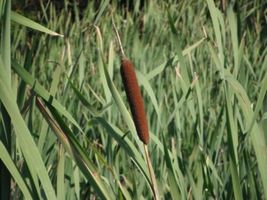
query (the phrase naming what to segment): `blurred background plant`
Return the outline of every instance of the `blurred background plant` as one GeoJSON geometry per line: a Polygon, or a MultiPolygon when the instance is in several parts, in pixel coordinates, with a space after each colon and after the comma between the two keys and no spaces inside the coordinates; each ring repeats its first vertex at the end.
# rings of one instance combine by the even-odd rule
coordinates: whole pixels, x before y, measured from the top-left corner
{"type": "Polygon", "coordinates": [[[266,98],[267,82],[267,24],[267,4],[265,0],[217,1],[174,1],[147,1],[143,0],[129,1],[82,1],[68,0],[60,1],[38,0],[18,1],[0,0],[1,27],[0,64],[0,158],[0,199],[151,199],[153,195],[144,155],[131,118],[119,71],[120,61],[115,36],[112,29],[111,14],[117,25],[125,52],[134,63],[139,83],[143,94],[150,130],[150,142],[148,147],[157,182],[160,199],[267,199],[267,122],[267,102],[266,98]]]}

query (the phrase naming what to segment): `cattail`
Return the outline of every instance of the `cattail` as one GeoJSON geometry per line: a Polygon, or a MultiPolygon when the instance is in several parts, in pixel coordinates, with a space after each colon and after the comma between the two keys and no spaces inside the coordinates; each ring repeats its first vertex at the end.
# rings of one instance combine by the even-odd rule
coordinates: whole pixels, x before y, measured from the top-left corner
{"type": "Polygon", "coordinates": [[[126,58],[121,42],[119,35],[114,22],[113,17],[112,18],[112,22],[115,33],[119,44],[121,56],[121,67],[120,69],[123,82],[127,97],[130,107],[134,122],[139,138],[143,143],[144,149],[144,154],[146,159],[150,177],[151,179],[151,187],[153,194],[155,200],[159,199],[157,186],[156,179],[149,155],[147,145],[149,141],[149,136],[148,125],[145,112],[143,99],[141,94],[133,64],[130,60],[126,58]]]}
{"type": "Polygon", "coordinates": [[[143,99],[141,93],[140,89],[138,85],[136,74],[134,68],[134,67],[131,61],[125,57],[123,57],[121,61],[121,67],[120,69],[123,82],[127,97],[130,107],[137,133],[140,139],[144,144],[148,144],[149,140],[149,136],[148,125],[145,112],[143,99]]]}
{"type": "Polygon", "coordinates": [[[133,64],[130,60],[126,58],[121,42],[119,35],[114,22],[113,17],[112,18],[112,22],[115,33],[119,44],[121,56],[121,67],[120,69],[123,82],[127,97],[130,107],[133,118],[134,123],[140,140],[145,144],[148,144],[149,140],[149,136],[148,125],[145,112],[143,99],[141,93],[140,89],[138,85],[137,79],[133,64]]]}

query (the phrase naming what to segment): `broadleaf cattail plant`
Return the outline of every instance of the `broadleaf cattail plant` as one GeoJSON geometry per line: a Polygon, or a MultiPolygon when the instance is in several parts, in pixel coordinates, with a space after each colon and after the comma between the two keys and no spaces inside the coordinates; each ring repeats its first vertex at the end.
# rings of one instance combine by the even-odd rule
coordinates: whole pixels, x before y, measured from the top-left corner
{"type": "Polygon", "coordinates": [[[120,70],[123,83],[126,94],[130,107],[133,119],[139,139],[143,142],[144,146],[144,150],[145,156],[147,163],[149,172],[151,179],[151,186],[154,197],[154,199],[158,199],[158,193],[154,171],[152,167],[148,152],[147,145],[149,142],[149,131],[148,124],[146,116],[144,102],[142,96],[141,91],[138,85],[137,77],[135,71],[134,66],[131,60],[127,58],[122,47],[121,41],[113,19],[112,17],[112,22],[115,33],[119,44],[121,57],[121,63],[120,70]]]}

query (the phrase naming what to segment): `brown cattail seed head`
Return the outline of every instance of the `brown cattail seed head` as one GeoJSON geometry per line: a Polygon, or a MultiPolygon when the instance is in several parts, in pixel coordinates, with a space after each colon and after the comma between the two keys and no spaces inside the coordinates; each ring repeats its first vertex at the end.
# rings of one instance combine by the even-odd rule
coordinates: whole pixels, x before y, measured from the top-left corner
{"type": "Polygon", "coordinates": [[[121,63],[121,74],[128,101],[130,106],[131,111],[135,125],[138,135],[140,139],[144,144],[148,144],[149,140],[149,136],[148,125],[145,112],[143,99],[141,93],[140,89],[138,85],[137,79],[133,64],[130,60],[126,58],[122,58],[121,63]]]}

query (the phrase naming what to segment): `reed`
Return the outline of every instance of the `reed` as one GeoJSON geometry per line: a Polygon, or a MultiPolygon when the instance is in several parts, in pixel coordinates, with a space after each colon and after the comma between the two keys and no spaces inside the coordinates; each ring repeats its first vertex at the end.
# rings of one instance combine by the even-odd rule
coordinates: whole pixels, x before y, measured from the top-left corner
{"type": "Polygon", "coordinates": [[[144,156],[146,160],[149,173],[151,179],[151,183],[150,183],[153,194],[153,199],[157,200],[159,198],[156,180],[153,168],[151,162],[147,146],[149,142],[149,131],[148,124],[146,116],[144,103],[140,88],[139,89],[137,78],[135,71],[134,66],[131,60],[127,58],[122,47],[121,41],[116,27],[112,17],[112,22],[115,33],[119,44],[121,57],[121,65],[120,70],[123,83],[124,87],[130,107],[133,119],[139,139],[143,142],[144,150],[144,156]]]}

